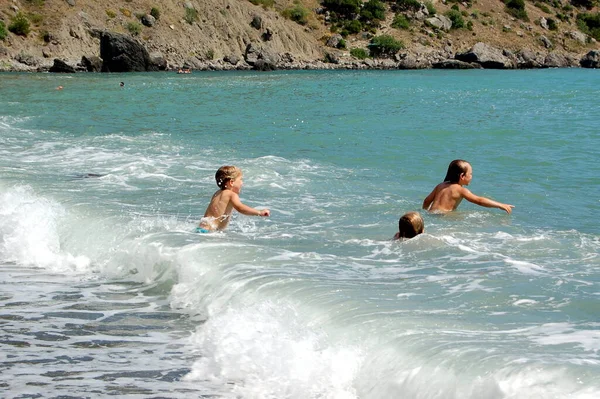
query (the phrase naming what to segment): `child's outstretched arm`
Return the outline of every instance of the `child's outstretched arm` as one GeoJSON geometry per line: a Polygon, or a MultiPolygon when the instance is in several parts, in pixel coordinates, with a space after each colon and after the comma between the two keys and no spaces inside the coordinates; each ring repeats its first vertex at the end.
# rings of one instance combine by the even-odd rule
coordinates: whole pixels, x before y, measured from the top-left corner
{"type": "Polygon", "coordinates": [[[470,202],[481,206],[501,209],[511,215],[513,205],[506,204],[495,201],[485,197],[478,196],[469,191],[467,188],[461,187],[461,195],[470,202]]]}
{"type": "Polygon", "coordinates": [[[238,194],[233,193],[230,200],[235,210],[245,215],[252,216],[266,216],[264,217],[270,216],[270,210],[266,209],[259,210],[246,205],[242,203],[240,199],[238,194]]]}

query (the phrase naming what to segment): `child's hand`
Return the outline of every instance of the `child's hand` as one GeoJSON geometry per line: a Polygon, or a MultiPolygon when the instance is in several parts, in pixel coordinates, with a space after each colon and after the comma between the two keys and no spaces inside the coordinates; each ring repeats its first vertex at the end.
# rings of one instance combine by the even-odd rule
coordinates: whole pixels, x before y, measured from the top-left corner
{"type": "Polygon", "coordinates": [[[502,209],[504,210],[508,213],[506,214],[511,214],[512,210],[514,207],[513,205],[506,204],[502,204],[501,210],[502,209]]]}
{"type": "Polygon", "coordinates": [[[262,209],[264,210],[259,210],[259,216],[267,217],[270,216],[270,210],[266,209],[262,209]]]}

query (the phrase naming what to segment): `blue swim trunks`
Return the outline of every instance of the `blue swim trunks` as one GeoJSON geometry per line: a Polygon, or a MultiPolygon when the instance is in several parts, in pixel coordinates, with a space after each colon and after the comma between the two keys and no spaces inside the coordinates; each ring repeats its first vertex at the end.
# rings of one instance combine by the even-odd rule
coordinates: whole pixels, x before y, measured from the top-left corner
{"type": "Polygon", "coordinates": [[[210,233],[210,230],[205,229],[200,227],[197,227],[195,231],[197,233],[210,233]]]}

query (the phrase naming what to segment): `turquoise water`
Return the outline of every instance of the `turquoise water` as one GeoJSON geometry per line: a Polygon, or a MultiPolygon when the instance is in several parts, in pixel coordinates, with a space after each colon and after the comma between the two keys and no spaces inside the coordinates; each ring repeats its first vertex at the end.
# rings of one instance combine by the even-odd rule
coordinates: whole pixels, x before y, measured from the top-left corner
{"type": "Polygon", "coordinates": [[[263,73],[243,72],[112,74],[0,74],[0,325],[2,329],[0,391],[5,395],[80,396],[274,398],[591,398],[600,397],[600,257],[600,227],[599,108],[600,76],[592,69],[520,71],[304,71],[263,73]],[[463,202],[457,211],[446,216],[424,214],[426,233],[406,242],[391,242],[400,214],[419,209],[424,198],[444,177],[450,160],[466,159],[474,166],[470,191],[516,206],[512,214],[463,202]],[[236,215],[226,232],[204,235],[191,233],[216,188],[214,172],[222,165],[235,164],[244,170],[243,202],[254,207],[272,209],[269,219],[236,215]]]}

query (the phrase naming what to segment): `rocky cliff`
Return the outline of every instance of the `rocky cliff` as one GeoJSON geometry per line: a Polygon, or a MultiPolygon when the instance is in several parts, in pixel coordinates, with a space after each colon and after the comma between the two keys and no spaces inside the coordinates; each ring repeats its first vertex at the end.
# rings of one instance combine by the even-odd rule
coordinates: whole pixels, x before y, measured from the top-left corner
{"type": "MultiPolygon", "coordinates": [[[[475,0],[462,2],[402,0],[387,1],[335,0],[324,1],[308,0],[117,0],[108,3],[91,0],[0,0],[0,70],[42,71],[51,69],[57,59],[79,70],[92,70],[85,64],[101,56],[100,45],[103,34],[120,34],[142,45],[160,69],[188,67],[193,69],[362,68],[498,67],[502,68],[564,66],[579,66],[582,58],[592,50],[598,50],[598,44],[592,36],[582,32],[578,14],[596,15],[593,0],[583,9],[580,2],[573,4],[565,0],[548,0],[544,2],[524,2],[525,18],[510,12],[505,3],[498,0],[475,0]],[[345,1],[357,1],[360,6],[382,4],[384,13],[377,20],[364,22],[357,31],[346,29],[340,19],[332,7],[345,1]],[[361,48],[367,56],[374,38],[383,35],[391,37],[403,44],[398,50],[373,58],[361,58],[361,48]],[[14,22],[27,21],[27,31],[14,22]]],[[[365,16],[357,13],[346,18],[359,21],[365,16]]]]}

